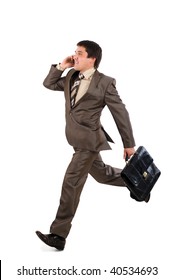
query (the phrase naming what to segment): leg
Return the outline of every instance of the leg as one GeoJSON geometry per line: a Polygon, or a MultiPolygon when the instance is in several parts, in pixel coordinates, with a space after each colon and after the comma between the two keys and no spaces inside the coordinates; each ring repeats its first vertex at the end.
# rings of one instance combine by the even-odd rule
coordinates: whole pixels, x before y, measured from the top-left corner
{"type": "Polygon", "coordinates": [[[99,153],[76,149],[72,159],[68,167],[64,178],[61,195],[59,208],[58,209],[55,220],[53,222],[50,228],[50,232],[66,238],[70,230],[71,226],[71,222],[74,216],[79,202],[80,196],[82,190],[88,175],[88,173],[94,161],[98,154],[99,153]]]}
{"type": "Polygon", "coordinates": [[[89,173],[94,179],[100,183],[112,185],[117,186],[125,186],[125,184],[122,178],[121,177],[121,173],[122,169],[112,167],[108,165],[104,164],[100,154],[99,153],[96,159],[95,159],[89,172],[89,173]]]}
{"type": "MultiPolygon", "coordinates": [[[[98,156],[93,163],[93,164],[89,172],[92,177],[97,181],[100,183],[112,185],[117,186],[126,186],[122,178],[121,177],[121,173],[122,169],[112,167],[108,165],[105,165],[99,153],[98,156]]],[[[136,200],[136,201],[140,201],[131,191],[130,193],[130,197],[136,200]]],[[[145,202],[147,203],[150,199],[150,194],[146,197],[145,202]]]]}

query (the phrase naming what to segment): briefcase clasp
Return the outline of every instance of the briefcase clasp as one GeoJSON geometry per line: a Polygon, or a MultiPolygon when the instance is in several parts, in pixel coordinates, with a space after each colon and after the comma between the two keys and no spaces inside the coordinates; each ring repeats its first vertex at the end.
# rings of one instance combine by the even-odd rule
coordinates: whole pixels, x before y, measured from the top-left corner
{"type": "Polygon", "coordinates": [[[145,178],[145,180],[148,174],[146,171],[144,171],[143,176],[145,178]]]}

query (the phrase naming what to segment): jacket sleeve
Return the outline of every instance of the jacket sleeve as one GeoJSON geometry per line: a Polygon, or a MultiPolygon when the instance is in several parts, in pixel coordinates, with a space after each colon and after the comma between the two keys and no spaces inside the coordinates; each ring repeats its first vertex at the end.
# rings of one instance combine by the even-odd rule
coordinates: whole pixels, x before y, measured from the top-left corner
{"type": "Polygon", "coordinates": [[[62,73],[63,73],[62,71],[57,69],[56,66],[57,65],[52,65],[48,74],[44,80],[43,83],[43,85],[47,88],[51,90],[62,91],[64,91],[65,77],[62,77],[62,73]]]}
{"type": "Polygon", "coordinates": [[[121,137],[124,147],[125,148],[130,148],[135,146],[135,141],[133,135],[132,126],[130,120],[129,114],[125,106],[120,97],[116,88],[116,83],[115,79],[112,79],[107,88],[105,95],[105,102],[109,109],[113,117],[121,137]]]}

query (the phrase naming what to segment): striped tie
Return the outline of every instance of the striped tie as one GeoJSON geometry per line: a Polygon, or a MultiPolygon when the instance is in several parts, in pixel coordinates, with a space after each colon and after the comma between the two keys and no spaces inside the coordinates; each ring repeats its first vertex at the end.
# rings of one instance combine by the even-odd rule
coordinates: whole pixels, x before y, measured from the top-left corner
{"type": "Polygon", "coordinates": [[[73,85],[71,89],[71,106],[72,108],[75,104],[75,102],[77,94],[81,81],[84,77],[85,76],[81,73],[79,73],[78,78],[73,85]]]}

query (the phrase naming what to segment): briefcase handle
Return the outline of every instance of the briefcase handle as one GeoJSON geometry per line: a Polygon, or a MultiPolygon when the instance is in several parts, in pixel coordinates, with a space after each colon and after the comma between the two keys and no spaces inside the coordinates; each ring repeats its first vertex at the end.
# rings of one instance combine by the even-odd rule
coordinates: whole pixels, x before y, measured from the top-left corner
{"type": "Polygon", "coordinates": [[[125,161],[127,163],[129,159],[128,154],[126,154],[125,161]]]}
{"type": "Polygon", "coordinates": [[[133,156],[134,154],[129,157],[128,156],[126,153],[125,162],[127,165],[129,161],[133,156]]]}

